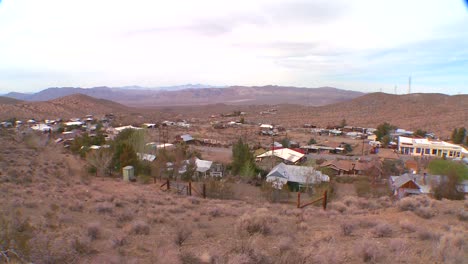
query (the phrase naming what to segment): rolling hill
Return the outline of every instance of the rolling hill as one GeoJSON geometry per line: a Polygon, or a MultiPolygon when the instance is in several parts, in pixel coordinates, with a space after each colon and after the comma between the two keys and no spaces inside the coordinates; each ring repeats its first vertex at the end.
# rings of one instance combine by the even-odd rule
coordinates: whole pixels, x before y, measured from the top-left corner
{"type": "Polygon", "coordinates": [[[15,104],[21,102],[21,100],[16,99],[9,97],[4,96],[0,96],[0,104],[15,104]]]}
{"type": "Polygon", "coordinates": [[[363,95],[363,93],[359,92],[338,89],[329,87],[315,88],[304,88],[277,86],[267,86],[255,87],[235,86],[223,88],[215,88],[213,87],[203,88],[199,85],[191,85],[178,88],[157,89],[131,88],[120,88],[98,87],[85,89],[83,88],[49,88],[33,94],[10,93],[5,95],[19,100],[36,101],[46,101],[65,96],[78,93],[84,94],[92,97],[110,100],[129,106],[143,106],[147,107],[158,106],[191,105],[203,105],[221,103],[234,105],[271,104],[283,104],[288,103],[317,106],[340,102],[352,99],[363,95]],[[191,87],[186,90],[185,87],[191,87]]]}
{"type": "Polygon", "coordinates": [[[79,94],[75,94],[44,102],[29,102],[19,101],[13,104],[11,103],[8,104],[0,103],[0,118],[9,118],[13,117],[20,118],[64,118],[79,117],[88,114],[122,113],[127,113],[132,111],[132,109],[117,103],[107,100],[94,98],[86,95],[79,94]]]}
{"type": "Polygon", "coordinates": [[[343,118],[350,125],[368,127],[375,127],[384,122],[388,122],[399,127],[411,130],[421,129],[435,132],[444,136],[449,137],[452,130],[457,127],[464,127],[468,128],[468,95],[457,95],[451,96],[443,94],[418,94],[396,95],[381,93],[371,93],[349,101],[317,107],[311,107],[291,105],[284,105],[279,107],[280,111],[275,117],[276,122],[291,125],[295,124],[300,125],[307,123],[315,124],[319,126],[336,125],[340,123],[343,118]]]}

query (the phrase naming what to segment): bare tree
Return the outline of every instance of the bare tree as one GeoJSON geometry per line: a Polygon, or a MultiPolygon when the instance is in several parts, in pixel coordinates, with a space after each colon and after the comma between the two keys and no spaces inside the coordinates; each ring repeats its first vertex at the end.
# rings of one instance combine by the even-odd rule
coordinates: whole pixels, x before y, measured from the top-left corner
{"type": "Polygon", "coordinates": [[[98,174],[104,175],[108,175],[110,171],[109,167],[112,161],[112,156],[113,158],[112,152],[108,149],[102,148],[98,150],[93,150],[89,151],[86,155],[87,164],[96,169],[96,176],[98,176],[98,174]]]}

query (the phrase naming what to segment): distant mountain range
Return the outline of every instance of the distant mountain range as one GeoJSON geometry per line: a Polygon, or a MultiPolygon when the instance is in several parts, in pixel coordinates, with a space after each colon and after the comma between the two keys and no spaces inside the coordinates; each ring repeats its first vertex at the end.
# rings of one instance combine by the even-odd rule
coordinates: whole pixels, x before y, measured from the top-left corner
{"type": "Polygon", "coordinates": [[[147,107],[156,106],[187,105],[202,105],[220,103],[239,105],[262,104],[283,104],[287,103],[292,104],[319,106],[345,101],[364,95],[364,93],[328,87],[314,88],[302,88],[270,85],[249,87],[244,86],[216,87],[198,84],[190,85],[175,86],[154,88],[148,88],[136,86],[130,86],[115,88],[105,87],[83,88],[66,87],[58,88],[49,88],[33,94],[12,92],[5,95],[4,96],[24,101],[46,101],[74,94],[83,94],[96,98],[110,100],[129,106],[143,106],[147,107]]]}

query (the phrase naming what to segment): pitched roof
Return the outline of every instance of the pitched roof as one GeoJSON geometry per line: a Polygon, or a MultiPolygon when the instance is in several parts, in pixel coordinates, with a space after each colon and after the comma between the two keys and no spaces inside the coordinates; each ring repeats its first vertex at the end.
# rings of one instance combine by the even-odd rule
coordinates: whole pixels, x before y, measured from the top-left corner
{"type": "Polygon", "coordinates": [[[204,172],[208,171],[211,167],[213,162],[212,161],[204,160],[203,160],[196,158],[195,160],[196,170],[199,172],[204,172]]]}
{"type": "Polygon", "coordinates": [[[298,151],[287,148],[282,148],[280,149],[276,149],[268,151],[262,154],[257,156],[257,158],[262,158],[270,156],[275,156],[293,163],[297,162],[299,160],[305,156],[305,154],[298,152],[298,151]]]}
{"type": "Polygon", "coordinates": [[[267,176],[267,181],[271,182],[275,181],[279,181],[285,183],[289,181],[292,182],[296,182],[304,184],[312,184],[319,183],[323,181],[328,182],[330,177],[316,170],[312,167],[299,166],[291,165],[287,165],[283,163],[280,163],[271,170],[267,176]]]}
{"type": "Polygon", "coordinates": [[[182,135],[180,136],[183,141],[186,142],[194,140],[194,139],[191,135],[187,134],[182,135]]]}

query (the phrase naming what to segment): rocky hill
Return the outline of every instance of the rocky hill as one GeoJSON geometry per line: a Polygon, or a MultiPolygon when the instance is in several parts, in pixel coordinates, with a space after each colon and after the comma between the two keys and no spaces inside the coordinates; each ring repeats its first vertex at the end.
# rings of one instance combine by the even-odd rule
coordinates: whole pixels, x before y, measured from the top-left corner
{"type": "Polygon", "coordinates": [[[138,89],[122,88],[97,87],[88,89],[80,88],[49,88],[34,94],[9,93],[6,96],[21,100],[34,101],[46,101],[65,96],[78,93],[84,94],[92,97],[110,100],[129,106],[144,106],[148,107],[157,106],[192,105],[202,105],[220,103],[235,105],[268,104],[283,104],[287,103],[316,106],[325,105],[349,100],[363,95],[363,93],[359,92],[338,89],[329,87],[315,88],[304,88],[277,86],[269,86],[253,87],[235,86],[223,88],[202,88],[198,86],[189,86],[197,88],[181,89],[146,89],[139,87],[138,89]]]}

